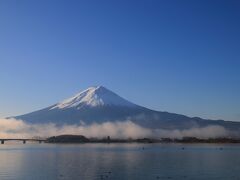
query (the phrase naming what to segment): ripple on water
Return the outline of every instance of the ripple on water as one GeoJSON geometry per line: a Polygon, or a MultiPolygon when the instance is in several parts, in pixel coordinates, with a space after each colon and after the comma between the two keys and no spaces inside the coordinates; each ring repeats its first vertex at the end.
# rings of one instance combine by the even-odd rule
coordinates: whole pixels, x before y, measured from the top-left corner
{"type": "Polygon", "coordinates": [[[116,180],[129,179],[133,180],[160,179],[176,179],[180,180],[189,179],[238,179],[240,176],[240,145],[215,145],[199,144],[197,145],[167,144],[89,144],[79,145],[75,144],[70,145],[28,144],[24,145],[19,144],[15,145],[0,145],[0,180],[17,179],[23,180],[38,179],[112,179],[116,180]]]}

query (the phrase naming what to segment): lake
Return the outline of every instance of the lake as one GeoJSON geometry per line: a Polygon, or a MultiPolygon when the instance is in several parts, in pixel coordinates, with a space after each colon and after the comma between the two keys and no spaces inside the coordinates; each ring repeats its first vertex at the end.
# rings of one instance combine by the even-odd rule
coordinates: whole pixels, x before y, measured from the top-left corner
{"type": "Polygon", "coordinates": [[[240,145],[234,144],[134,144],[45,144],[29,143],[25,144],[10,142],[0,146],[0,180],[8,179],[27,180],[40,180],[57,179],[61,180],[68,179],[72,180],[77,179],[91,180],[98,179],[100,180],[107,179],[121,180],[126,179],[134,180],[159,179],[175,179],[179,180],[198,179],[214,179],[219,180],[236,179],[240,179],[240,145]]]}

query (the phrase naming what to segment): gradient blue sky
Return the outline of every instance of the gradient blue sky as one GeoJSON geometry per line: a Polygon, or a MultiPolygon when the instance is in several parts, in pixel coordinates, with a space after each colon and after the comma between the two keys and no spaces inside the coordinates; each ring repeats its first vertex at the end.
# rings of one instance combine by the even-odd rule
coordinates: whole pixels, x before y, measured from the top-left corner
{"type": "Polygon", "coordinates": [[[181,1],[177,0],[136,1],[124,0],[69,1],[55,0],[28,1],[0,0],[0,117],[22,114],[45,107],[70,96],[92,85],[102,85],[112,90],[127,99],[135,103],[157,110],[173,112],[193,116],[199,116],[205,118],[233,120],[240,120],[240,1],[218,0],[181,1]]]}

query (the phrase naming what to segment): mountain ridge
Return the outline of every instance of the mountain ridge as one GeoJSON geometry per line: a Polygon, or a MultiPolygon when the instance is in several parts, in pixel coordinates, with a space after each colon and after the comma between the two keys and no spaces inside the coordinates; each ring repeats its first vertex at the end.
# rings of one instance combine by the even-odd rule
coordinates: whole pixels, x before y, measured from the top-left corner
{"type": "Polygon", "coordinates": [[[222,126],[227,129],[240,130],[240,122],[227,121],[221,120],[212,120],[204,119],[197,117],[190,117],[183,115],[174,113],[158,111],[149,109],[142,106],[137,105],[121,97],[115,93],[102,86],[94,86],[86,89],[87,90],[82,91],[71,97],[53,105],[43,109],[15,117],[14,118],[23,120],[29,123],[35,123],[39,124],[44,123],[54,123],[59,125],[68,124],[78,124],[82,122],[89,124],[96,123],[123,121],[130,120],[135,123],[143,127],[154,129],[186,129],[210,126],[222,126]]]}

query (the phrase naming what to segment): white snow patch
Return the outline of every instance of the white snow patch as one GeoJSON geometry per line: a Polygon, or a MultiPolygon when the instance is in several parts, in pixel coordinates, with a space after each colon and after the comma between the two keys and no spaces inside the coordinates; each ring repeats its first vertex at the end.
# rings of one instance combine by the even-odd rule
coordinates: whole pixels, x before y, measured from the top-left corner
{"type": "Polygon", "coordinates": [[[107,105],[123,106],[132,107],[136,106],[136,105],[122,98],[116,94],[102,86],[93,86],[95,87],[90,87],[87,89],[79,93],[74,96],[63,101],[59,103],[58,103],[49,110],[56,109],[63,109],[77,107],[78,109],[85,105],[91,106],[93,107],[107,105]]]}

